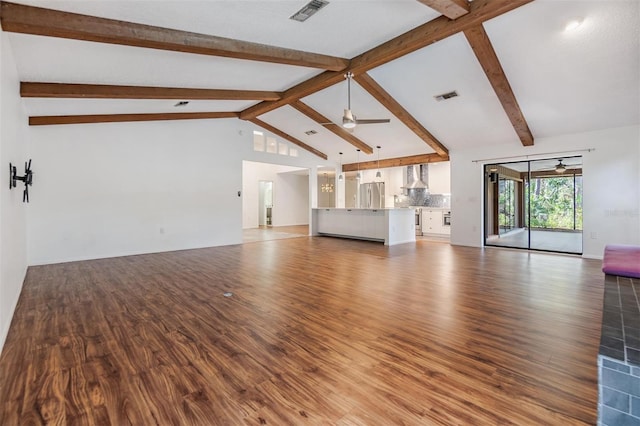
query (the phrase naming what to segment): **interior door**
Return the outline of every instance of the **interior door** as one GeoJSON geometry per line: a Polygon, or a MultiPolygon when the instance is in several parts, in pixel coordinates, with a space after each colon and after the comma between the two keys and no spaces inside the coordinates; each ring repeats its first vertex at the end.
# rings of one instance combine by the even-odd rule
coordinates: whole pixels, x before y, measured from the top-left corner
{"type": "Polygon", "coordinates": [[[258,214],[258,220],[259,226],[273,226],[273,181],[259,181],[258,214]]]}

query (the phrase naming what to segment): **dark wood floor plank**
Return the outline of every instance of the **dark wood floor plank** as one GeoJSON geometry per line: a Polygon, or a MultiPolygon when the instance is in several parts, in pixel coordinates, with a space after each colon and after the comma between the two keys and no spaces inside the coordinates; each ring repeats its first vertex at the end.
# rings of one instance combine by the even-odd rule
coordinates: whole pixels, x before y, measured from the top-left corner
{"type": "Polygon", "coordinates": [[[599,345],[603,278],[599,262],[573,257],[492,249],[483,250],[425,241],[388,248],[378,243],[305,237],[233,246],[30,267],[0,361],[0,424],[114,424],[273,425],[326,424],[349,425],[428,424],[593,424],[596,420],[597,386],[596,357],[599,345]]]}

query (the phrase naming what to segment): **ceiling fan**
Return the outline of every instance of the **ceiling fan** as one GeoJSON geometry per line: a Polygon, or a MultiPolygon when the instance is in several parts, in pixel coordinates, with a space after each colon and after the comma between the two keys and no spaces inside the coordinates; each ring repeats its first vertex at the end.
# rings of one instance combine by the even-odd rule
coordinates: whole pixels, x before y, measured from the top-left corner
{"type": "Polygon", "coordinates": [[[562,173],[566,171],[566,164],[565,166],[562,162],[562,159],[559,159],[559,161],[557,165],[555,167],[555,172],[558,173],[562,173]]]}
{"type": "Polygon", "coordinates": [[[358,119],[353,113],[351,109],[351,81],[353,77],[353,73],[348,72],[344,75],[347,80],[348,94],[348,105],[347,109],[344,109],[344,114],[342,120],[342,126],[347,129],[352,129],[356,127],[356,125],[363,124],[370,124],[389,123],[391,119],[358,119]]]}
{"type": "Polygon", "coordinates": [[[554,168],[556,173],[560,174],[563,173],[568,170],[569,167],[573,167],[581,165],[580,163],[574,164],[564,164],[562,158],[560,158],[559,160],[558,158],[558,163],[554,168]]]}

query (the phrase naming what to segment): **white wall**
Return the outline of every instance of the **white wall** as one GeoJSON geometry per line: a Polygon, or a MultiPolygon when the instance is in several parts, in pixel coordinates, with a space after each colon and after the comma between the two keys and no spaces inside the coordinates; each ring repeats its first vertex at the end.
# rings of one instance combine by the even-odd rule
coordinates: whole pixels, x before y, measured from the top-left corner
{"type": "Polygon", "coordinates": [[[273,217],[273,226],[305,225],[309,223],[309,176],[291,173],[301,168],[295,167],[247,161],[243,161],[242,165],[243,187],[243,198],[242,227],[246,229],[258,227],[259,219],[259,181],[272,181],[274,200],[272,213],[273,217]]]}
{"type": "Polygon", "coordinates": [[[430,194],[446,194],[451,193],[450,163],[450,162],[446,162],[428,163],[428,183],[430,194]]]}
{"type": "MultiPolygon", "coordinates": [[[[19,94],[19,81],[7,33],[0,31],[0,160],[2,176],[0,189],[0,351],[3,347],[17,301],[22,287],[27,267],[27,210],[33,206],[21,202],[24,185],[19,182],[16,188],[9,190],[8,186],[9,162],[17,165],[18,175],[24,174],[24,161],[28,159],[27,117],[23,110],[19,94]]],[[[39,165],[35,161],[33,168],[35,172],[34,185],[39,185],[39,165]]]]}
{"type": "Polygon", "coordinates": [[[196,120],[138,123],[119,123],[30,127],[34,163],[38,164],[38,185],[34,187],[29,219],[29,258],[31,265],[241,243],[242,239],[242,197],[237,192],[242,190],[242,160],[249,159],[321,164],[323,160],[302,151],[297,159],[253,151],[252,124],[235,119],[196,120]]]}
{"type": "Polygon", "coordinates": [[[195,121],[180,122],[124,123],[31,127],[33,157],[38,166],[38,184],[34,189],[29,221],[30,264],[38,264],[107,257],[237,243],[241,238],[241,199],[237,193],[241,188],[241,150],[227,150],[229,146],[239,143],[235,120],[195,121]]]}
{"type": "Polygon", "coordinates": [[[451,243],[459,245],[482,247],[483,200],[483,162],[473,162],[482,159],[513,157],[509,161],[524,159],[528,154],[532,158],[567,156],[573,152],[583,156],[583,257],[601,258],[605,244],[640,244],[640,126],[632,126],[584,133],[536,139],[534,147],[504,146],[492,146],[462,151],[451,151],[452,209],[451,243]],[[590,152],[580,152],[585,149],[595,149],[590,152]],[[534,154],[552,153],[540,156],[534,154]]]}

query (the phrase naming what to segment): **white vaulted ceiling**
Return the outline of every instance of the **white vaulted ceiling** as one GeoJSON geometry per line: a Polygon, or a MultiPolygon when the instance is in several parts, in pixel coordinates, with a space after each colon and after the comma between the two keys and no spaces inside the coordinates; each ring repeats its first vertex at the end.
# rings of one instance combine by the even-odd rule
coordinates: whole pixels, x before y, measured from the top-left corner
{"type": "MultiPolygon", "coordinates": [[[[621,1],[537,0],[483,23],[532,135],[537,138],[640,123],[640,1],[621,1]],[[574,32],[565,32],[565,25],[574,18],[584,23],[574,32]]],[[[214,1],[57,1],[31,0],[18,3],[241,40],[350,59],[393,38],[440,17],[440,13],[415,0],[334,0],[303,24],[288,18],[305,4],[306,0],[214,1]]],[[[271,91],[281,92],[322,73],[322,69],[24,34],[10,33],[10,41],[21,81],[271,91]]],[[[458,33],[370,70],[368,74],[443,145],[451,150],[506,143],[521,145],[520,139],[464,34],[458,33]],[[433,96],[455,90],[460,96],[438,103],[433,96]]],[[[258,100],[192,100],[187,107],[175,108],[176,100],[22,98],[29,116],[193,112],[240,112],[256,104],[258,100]]],[[[373,156],[361,156],[360,161],[375,159],[376,145],[381,145],[380,159],[434,153],[433,149],[354,81],[352,88],[352,109],[359,118],[391,118],[390,124],[358,125],[352,134],[374,149],[373,156]]],[[[344,162],[355,161],[355,147],[287,104],[257,118],[328,155],[331,161],[339,161],[338,152],[344,152],[344,162]],[[309,137],[303,132],[313,129],[319,133],[309,137]]],[[[341,82],[300,99],[330,120],[339,124],[347,101],[346,83],[341,82]]],[[[487,4],[493,0],[475,0],[487,4]]]]}

